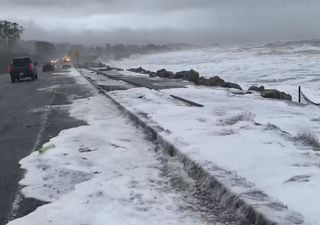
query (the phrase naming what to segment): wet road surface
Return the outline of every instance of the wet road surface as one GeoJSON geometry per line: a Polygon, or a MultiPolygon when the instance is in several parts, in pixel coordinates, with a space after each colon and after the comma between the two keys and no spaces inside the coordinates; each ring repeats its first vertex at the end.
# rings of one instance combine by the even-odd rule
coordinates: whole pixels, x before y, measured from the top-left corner
{"type": "Polygon", "coordinates": [[[20,189],[18,183],[23,176],[23,172],[20,168],[18,162],[33,151],[38,149],[42,144],[46,142],[52,137],[56,136],[61,130],[81,125],[84,123],[68,117],[68,111],[62,106],[71,103],[67,96],[82,97],[88,93],[84,88],[75,83],[74,78],[57,74],[43,73],[39,72],[39,79],[35,81],[24,80],[23,82],[11,83],[9,74],[0,74],[0,200],[0,225],[6,224],[8,220],[28,214],[30,212],[43,203],[32,199],[24,199],[19,193],[20,189]]]}

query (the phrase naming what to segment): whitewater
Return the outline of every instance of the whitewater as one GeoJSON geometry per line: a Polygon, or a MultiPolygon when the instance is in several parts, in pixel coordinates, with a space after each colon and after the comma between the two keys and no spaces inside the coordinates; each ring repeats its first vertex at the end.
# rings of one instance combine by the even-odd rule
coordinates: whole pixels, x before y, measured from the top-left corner
{"type": "MultiPolygon", "coordinates": [[[[319,108],[312,105],[292,104],[288,102],[264,99],[259,95],[236,95],[224,89],[191,85],[183,89],[170,89],[163,92],[187,98],[205,105],[202,109],[189,108],[177,109],[172,105],[164,103],[159,93],[144,89],[135,88],[125,91],[110,93],[116,100],[127,107],[130,112],[141,113],[148,116],[153,122],[170,131],[167,138],[182,148],[183,153],[198,162],[212,162],[228,171],[232,171],[250,182],[254,183],[258,189],[281,202],[289,209],[302,214],[305,219],[305,224],[320,225],[318,189],[319,191],[319,149],[312,147],[312,142],[318,146],[319,140],[319,108]],[[229,127],[229,118],[243,118],[241,122],[235,122],[229,127]]],[[[279,42],[266,44],[237,47],[227,47],[217,46],[209,48],[197,48],[173,52],[157,53],[149,55],[136,55],[129,58],[116,61],[100,61],[105,64],[126,69],[140,66],[147,70],[155,71],[164,68],[174,72],[193,69],[199,72],[201,76],[210,77],[218,75],[226,81],[238,83],[244,90],[253,85],[263,85],[268,89],[277,89],[291,94],[295,102],[298,98],[298,86],[301,86],[305,94],[313,101],[320,102],[319,74],[320,41],[301,41],[297,42],[279,42]]]]}
{"type": "Polygon", "coordinates": [[[320,91],[319,87],[320,79],[320,41],[300,41],[298,42],[278,42],[260,45],[253,45],[241,47],[218,47],[220,46],[201,48],[196,48],[171,52],[156,53],[149,55],[134,55],[128,58],[116,61],[100,60],[100,61],[109,65],[127,69],[141,66],[148,70],[155,71],[164,68],[175,72],[183,70],[193,69],[199,72],[201,76],[208,77],[217,75],[229,82],[236,82],[246,89],[253,85],[263,85],[267,88],[275,88],[291,94],[294,100],[298,100],[298,86],[301,86],[304,93],[315,102],[320,102],[320,91]]]}
{"type": "MultiPolygon", "coordinates": [[[[112,81],[89,70],[81,69],[80,73],[101,85],[117,85],[125,87],[107,94],[127,110],[150,125],[161,127],[161,135],[187,157],[194,161],[214,175],[212,168],[220,168],[228,174],[237,177],[236,184],[229,183],[231,176],[222,177],[230,189],[240,196],[247,196],[252,201],[248,187],[261,191],[263,198],[262,208],[269,203],[284,214],[279,214],[266,210],[267,215],[280,221],[276,224],[288,224],[283,222],[288,218],[299,224],[320,225],[319,205],[320,197],[318,193],[320,188],[319,159],[319,108],[312,105],[293,104],[289,102],[262,98],[258,93],[240,95],[232,89],[189,85],[185,88],[176,88],[164,90],[160,92],[143,88],[135,88],[123,82],[112,81]],[[201,103],[206,107],[191,107],[177,102],[170,98],[172,94],[201,103]]],[[[75,118],[87,121],[88,125],[63,131],[42,147],[53,146],[50,150],[40,154],[36,152],[19,162],[27,172],[20,184],[24,186],[22,193],[27,196],[50,202],[25,217],[10,222],[10,224],[42,224],[48,221],[53,224],[87,224],[91,223],[102,224],[202,224],[202,219],[196,213],[178,211],[185,202],[176,201],[187,196],[178,192],[168,193],[154,188],[154,183],[159,188],[157,168],[157,161],[152,154],[153,144],[144,139],[142,130],[137,131],[127,118],[120,115],[116,106],[95,91],[93,97],[81,99],[73,102],[70,113],[75,118]],[[61,173],[72,174],[69,176],[60,176],[61,173]]],[[[227,81],[236,82],[247,88],[251,85],[264,85],[268,88],[277,88],[294,95],[298,85],[302,85],[307,94],[317,100],[319,96],[317,86],[317,69],[318,47],[316,43],[276,43],[260,46],[229,48],[218,47],[193,49],[142,56],[136,56],[118,61],[107,62],[106,64],[123,68],[142,66],[150,70],[157,70],[163,68],[174,71],[196,69],[203,76],[219,75],[227,81]]],[[[86,81],[77,70],[73,70],[63,75],[73,77],[81,84],[86,81]]],[[[131,74],[137,76],[142,74],[131,74]]]]}

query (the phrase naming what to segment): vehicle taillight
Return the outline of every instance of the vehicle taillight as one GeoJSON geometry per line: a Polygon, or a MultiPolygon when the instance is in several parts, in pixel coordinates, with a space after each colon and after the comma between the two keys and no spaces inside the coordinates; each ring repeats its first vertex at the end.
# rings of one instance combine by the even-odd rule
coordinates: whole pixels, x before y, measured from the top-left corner
{"type": "Polygon", "coordinates": [[[29,66],[29,70],[32,71],[33,70],[33,66],[30,62],[29,66]]]}
{"type": "Polygon", "coordinates": [[[9,65],[8,68],[8,73],[11,73],[11,65],[9,65]]]}

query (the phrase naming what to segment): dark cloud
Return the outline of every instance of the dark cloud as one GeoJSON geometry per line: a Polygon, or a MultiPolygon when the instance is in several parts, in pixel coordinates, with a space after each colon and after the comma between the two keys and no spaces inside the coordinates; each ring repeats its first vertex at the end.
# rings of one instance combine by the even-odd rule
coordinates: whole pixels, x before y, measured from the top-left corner
{"type": "Polygon", "coordinates": [[[26,27],[25,38],[34,39],[40,38],[59,41],[64,40],[89,43],[100,43],[109,42],[113,43],[124,42],[128,43],[155,42],[189,42],[196,43],[235,42],[255,42],[284,39],[320,38],[319,20],[320,0],[223,0],[90,0],[66,0],[62,1],[34,0],[0,0],[0,15],[5,19],[15,20],[22,24],[26,27]]]}
{"type": "Polygon", "coordinates": [[[218,5],[223,1],[217,0],[203,0],[199,1],[189,0],[127,0],[69,0],[62,1],[38,0],[31,0],[27,1],[23,0],[1,0],[1,4],[4,6],[11,7],[11,6],[16,7],[32,8],[36,5],[36,8],[45,8],[50,7],[70,10],[71,12],[80,10],[81,12],[86,11],[90,14],[95,12],[90,11],[92,9],[97,10],[100,12],[115,12],[113,13],[122,12],[146,12],[169,11],[173,10],[204,8],[218,5]]]}

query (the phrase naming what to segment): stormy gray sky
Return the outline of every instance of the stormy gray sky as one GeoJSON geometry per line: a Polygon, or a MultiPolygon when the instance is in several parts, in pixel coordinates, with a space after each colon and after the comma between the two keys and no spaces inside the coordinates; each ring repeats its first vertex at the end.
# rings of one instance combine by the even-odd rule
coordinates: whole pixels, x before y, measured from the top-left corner
{"type": "Polygon", "coordinates": [[[314,0],[63,0],[0,0],[0,19],[7,19],[19,22],[26,28],[24,39],[43,39],[53,41],[67,41],[79,43],[118,43],[122,42],[129,43],[175,43],[179,42],[208,44],[217,43],[262,42],[266,41],[320,38],[320,0],[314,0]]]}

